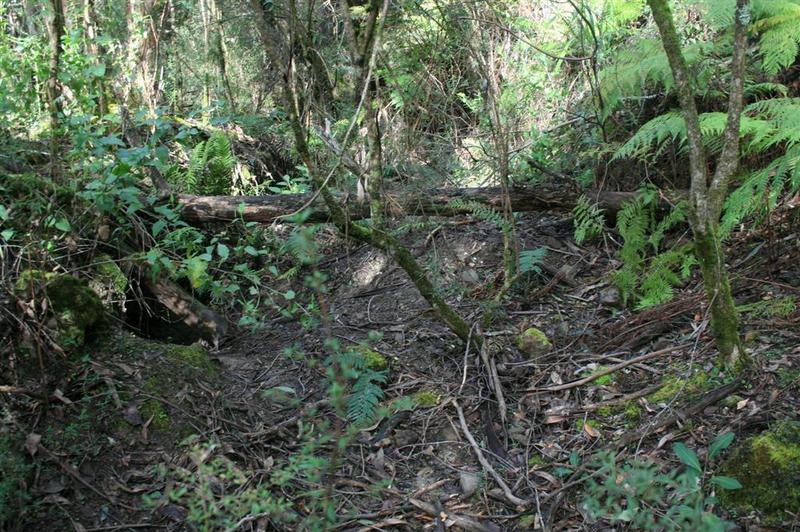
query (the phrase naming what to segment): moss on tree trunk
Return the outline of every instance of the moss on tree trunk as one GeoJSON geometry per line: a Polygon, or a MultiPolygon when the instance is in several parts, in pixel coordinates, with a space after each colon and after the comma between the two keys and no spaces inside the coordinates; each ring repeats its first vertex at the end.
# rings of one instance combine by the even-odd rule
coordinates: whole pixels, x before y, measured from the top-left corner
{"type": "Polygon", "coordinates": [[[734,369],[748,363],[749,359],[743,347],[739,333],[739,320],[725,263],[724,253],[719,235],[718,227],[713,226],[700,230],[695,229],[695,254],[699,262],[710,307],[711,328],[720,354],[721,361],[726,368],[734,369]]]}

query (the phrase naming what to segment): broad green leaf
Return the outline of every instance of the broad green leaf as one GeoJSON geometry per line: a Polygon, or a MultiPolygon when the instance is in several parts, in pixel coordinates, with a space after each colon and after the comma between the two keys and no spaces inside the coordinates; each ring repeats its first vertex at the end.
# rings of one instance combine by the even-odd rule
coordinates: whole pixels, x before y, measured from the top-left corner
{"type": "Polygon", "coordinates": [[[711,482],[715,484],[721,488],[728,490],[737,490],[743,488],[740,482],[734,478],[725,476],[715,476],[711,478],[711,482]]]}
{"type": "Polygon", "coordinates": [[[59,220],[55,222],[54,226],[58,229],[63,232],[67,232],[71,230],[71,226],[68,220],[64,219],[59,219],[59,220]]]}
{"type": "Polygon", "coordinates": [[[219,243],[217,246],[217,252],[220,258],[224,261],[228,259],[229,255],[229,248],[225,244],[219,243]]]}
{"type": "Polygon", "coordinates": [[[8,219],[8,217],[9,217],[7,208],[4,205],[0,204],[0,220],[4,221],[8,219]]]}
{"type": "Polygon", "coordinates": [[[7,229],[1,232],[0,233],[0,237],[1,237],[5,240],[11,240],[16,232],[12,229],[7,229]]]}
{"type": "Polygon", "coordinates": [[[709,451],[708,455],[710,459],[714,458],[723,450],[730,446],[730,445],[734,439],[734,435],[731,431],[718,436],[711,444],[709,447],[709,451]]]}
{"type": "Polygon", "coordinates": [[[158,220],[153,224],[152,231],[153,237],[157,237],[161,232],[166,227],[167,223],[165,220],[158,220]]]}
{"type": "Polygon", "coordinates": [[[673,450],[678,457],[686,466],[695,470],[699,473],[703,470],[696,454],[683,443],[679,442],[673,446],[673,450]]]}

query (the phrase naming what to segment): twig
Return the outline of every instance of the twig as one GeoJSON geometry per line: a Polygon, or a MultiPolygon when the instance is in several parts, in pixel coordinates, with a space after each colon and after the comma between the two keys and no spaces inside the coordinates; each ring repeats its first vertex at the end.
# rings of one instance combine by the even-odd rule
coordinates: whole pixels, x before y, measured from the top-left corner
{"type": "Polygon", "coordinates": [[[487,351],[487,345],[485,342],[480,349],[480,354],[489,378],[489,383],[497,399],[501,420],[504,425],[507,420],[507,407],[502,389],[502,385],[499,378],[496,367],[489,359],[487,351]]]}
{"type": "Polygon", "coordinates": [[[524,390],[527,392],[550,392],[566,390],[584,385],[604,376],[615,372],[626,367],[637,364],[650,359],[688,347],[690,344],[682,344],[682,345],[670,347],[649,353],[626,361],[597,372],[582,379],[555,386],[540,388],[531,388],[524,390]]]}
{"type": "Polygon", "coordinates": [[[429,515],[447,521],[451,521],[452,524],[465,530],[475,532],[500,532],[501,528],[490,522],[484,523],[476,520],[470,517],[453,513],[448,513],[444,511],[438,511],[434,505],[417,499],[409,499],[410,504],[429,515]]]}
{"type": "Polygon", "coordinates": [[[455,399],[452,399],[451,402],[457,411],[461,427],[472,447],[479,461],[484,469],[491,475],[502,490],[508,501],[519,507],[525,508],[530,505],[530,502],[519,498],[512,493],[509,487],[500,475],[494,469],[485,457],[469,429],[462,409],[455,399]]]}

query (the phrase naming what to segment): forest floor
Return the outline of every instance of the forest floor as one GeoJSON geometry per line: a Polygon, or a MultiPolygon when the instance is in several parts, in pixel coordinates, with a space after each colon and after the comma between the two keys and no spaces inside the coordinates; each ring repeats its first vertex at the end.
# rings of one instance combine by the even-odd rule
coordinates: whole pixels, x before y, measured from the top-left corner
{"type": "MultiPolygon", "coordinates": [[[[468,349],[438,321],[406,275],[383,254],[364,246],[346,246],[331,230],[318,233],[328,280],[332,333],[344,346],[366,343],[390,362],[385,401],[411,395],[424,400],[359,433],[345,454],[339,476],[325,479],[339,497],[340,530],[437,529],[454,523],[477,530],[607,529],[607,523],[592,523],[575,488],[590,471],[590,459],[602,450],[615,450],[621,458],[644,457],[669,470],[680,466],[671,445],[680,440],[703,457],[711,440],[731,429],[739,441],[777,419],[796,418],[800,406],[800,311],[777,316],[764,311],[770,304],[751,305],[743,315],[743,329],[761,370],[732,393],[725,375],[714,371],[715,351],[709,335],[704,299],[697,276],[676,292],[673,302],[639,312],[623,309],[609,279],[615,266],[613,241],[578,247],[572,240],[572,220],[558,215],[530,214],[519,218],[521,249],[547,248],[544,268],[517,287],[487,332],[486,363],[474,346],[468,349]],[[516,349],[517,334],[531,326],[541,329],[553,345],[547,352],[531,359],[516,349]],[[642,354],[661,353],[600,378],[579,380],[642,354]],[[488,465],[509,485],[505,493],[479,458],[472,437],[488,465]],[[381,332],[380,340],[367,342],[371,331],[381,332]],[[506,408],[498,408],[497,382],[506,408]],[[509,502],[509,494],[525,500],[525,505],[509,502]]],[[[257,332],[241,331],[210,353],[210,363],[194,348],[177,348],[121,332],[109,333],[78,373],[65,377],[59,388],[64,399],[44,418],[23,419],[30,438],[42,437],[39,449],[47,458],[30,489],[37,504],[22,529],[71,530],[186,529],[188,520],[206,517],[212,522],[236,504],[223,496],[243,494],[274,474],[275,463],[301,450],[313,419],[331,418],[324,365],[309,363],[327,357],[320,328],[306,330],[298,319],[279,318],[257,332]]],[[[417,257],[430,267],[448,299],[472,323],[483,313],[481,302],[492,298],[501,274],[502,240],[495,226],[475,220],[451,219],[405,234],[417,257]]],[[[737,301],[741,304],[795,298],[800,290],[798,234],[788,225],[775,224],[771,234],[753,233],[732,238],[729,253],[737,301]]],[[[246,529],[270,529],[270,519],[257,513],[240,524],[246,529]]],[[[283,495],[296,501],[306,486],[298,480],[285,483],[283,495]]],[[[740,515],[736,521],[745,528],[751,521],[740,515]]]]}

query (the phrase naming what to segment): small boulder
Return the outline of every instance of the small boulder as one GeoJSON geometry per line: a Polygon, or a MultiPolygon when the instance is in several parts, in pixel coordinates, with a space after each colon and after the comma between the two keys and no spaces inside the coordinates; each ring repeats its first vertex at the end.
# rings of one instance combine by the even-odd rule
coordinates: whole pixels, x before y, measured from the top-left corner
{"type": "Polygon", "coordinates": [[[552,345],[546,334],[538,328],[529,327],[517,337],[517,347],[531,359],[535,358],[545,353],[551,349],[552,345]]]}

